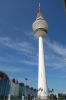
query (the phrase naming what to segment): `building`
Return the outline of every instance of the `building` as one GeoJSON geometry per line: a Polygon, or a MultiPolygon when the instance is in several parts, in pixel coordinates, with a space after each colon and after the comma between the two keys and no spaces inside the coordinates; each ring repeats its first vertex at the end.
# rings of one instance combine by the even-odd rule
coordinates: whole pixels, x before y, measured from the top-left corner
{"type": "Polygon", "coordinates": [[[48,98],[48,91],[46,77],[45,65],[44,54],[43,43],[43,39],[46,37],[48,29],[48,25],[43,16],[42,15],[40,3],[39,2],[39,6],[38,9],[39,7],[36,19],[32,25],[32,26],[34,33],[35,37],[38,39],[39,43],[39,55],[38,68],[38,95],[37,93],[38,97],[39,98],[41,99],[39,100],[47,100],[48,98]]]}
{"type": "Polygon", "coordinates": [[[14,79],[10,79],[7,75],[7,74],[1,71],[0,72],[0,100],[22,100],[22,98],[27,98],[24,100],[31,100],[31,98],[35,98],[37,94],[37,89],[33,89],[35,88],[29,86],[25,86],[24,83],[20,83],[16,80],[14,79]]]}

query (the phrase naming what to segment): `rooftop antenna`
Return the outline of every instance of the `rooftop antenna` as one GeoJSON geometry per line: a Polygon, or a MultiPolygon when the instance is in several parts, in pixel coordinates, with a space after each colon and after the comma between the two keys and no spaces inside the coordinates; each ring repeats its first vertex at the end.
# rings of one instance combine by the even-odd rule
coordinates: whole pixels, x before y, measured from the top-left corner
{"type": "Polygon", "coordinates": [[[40,19],[41,16],[41,19],[44,19],[42,13],[41,8],[41,4],[40,0],[38,0],[38,8],[37,19],[40,19]]]}
{"type": "Polygon", "coordinates": [[[40,0],[39,1],[39,12],[41,12],[41,5],[40,0]]]}

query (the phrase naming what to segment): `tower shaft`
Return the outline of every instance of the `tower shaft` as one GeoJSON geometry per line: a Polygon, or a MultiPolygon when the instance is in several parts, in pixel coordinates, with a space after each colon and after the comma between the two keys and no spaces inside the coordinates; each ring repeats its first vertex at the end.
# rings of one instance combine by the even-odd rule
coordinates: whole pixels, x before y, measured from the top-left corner
{"type": "Polygon", "coordinates": [[[40,35],[39,37],[39,59],[38,72],[38,98],[39,96],[41,100],[47,100],[48,93],[46,80],[45,67],[44,53],[43,44],[43,39],[40,35]]]}

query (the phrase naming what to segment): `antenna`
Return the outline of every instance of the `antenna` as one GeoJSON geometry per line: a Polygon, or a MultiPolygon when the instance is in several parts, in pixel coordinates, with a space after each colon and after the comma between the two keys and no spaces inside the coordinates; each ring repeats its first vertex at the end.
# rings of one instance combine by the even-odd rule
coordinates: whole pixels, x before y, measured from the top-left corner
{"type": "Polygon", "coordinates": [[[41,10],[40,0],[39,1],[39,13],[41,10]]]}
{"type": "Polygon", "coordinates": [[[40,0],[37,1],[40,3],[40,0]]]}
{"type": "Polygon", "coordinates": [[[41,13],[41,4],[40,0],[38,0],[38,12],[41,13]]]}

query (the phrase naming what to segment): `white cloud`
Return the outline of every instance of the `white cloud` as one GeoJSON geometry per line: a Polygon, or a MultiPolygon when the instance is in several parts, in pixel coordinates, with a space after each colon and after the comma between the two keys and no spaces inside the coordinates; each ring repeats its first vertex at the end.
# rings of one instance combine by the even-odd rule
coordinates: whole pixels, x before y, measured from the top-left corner
{"type": "Polygon", "coordinates": [[[35,60],[31,61],[33,60],[27,60],[29,61],[26,60],[22,62],[28,65],[32,66],[36,65],[34,66],[38,65],[38,64],[37,60],[33,61],[35,60]]]}
{"type": "Polygon", "coordinates": [[[31,71],[30,70],[30,69],[22,67],[9,66],[2,66],[1,68],[0,66],[0,71],[9,72],[18,73],[22,72],[20,73],[25,72],[31,71]]]}
{"type": "Polygon", "coordinates": [[[20,64],[18,63],[26,65],[29,66],[27,65],[32,66],[36,66],[38,64],[37,57],[33,56],[31,60],[30,56],[29,55],[29,60],[26,59],[28,58],[23,59],[10,55],[11,57],[6,56],[8,57],[3,56],[5,57],[0,57],[0,63],[7,64],[7,63],[12,64],[12,63],[15,64],[20,64]]]}
{"type": "MultiPolygon", "coordinates": [[[[10,39],[12,38],[6,37],[0,37],[0,44],[8,47],[9,48],[19,51],[20,54],[24,54],[25,56],[25,58],[24,59],[20,58],[14,56],[10,58],[8,58],[8,61],[6,58],[2,57],[0,57],[0,62],[3,61],[13,63],[13,62],[18,63],[19,63],[31,66],[38,66],[38,59],[36,51],[37,53],[37,51],[33,44],[29,42],[25,41],[21,41],[21,42],[10,39]]],[[[48,47],[48,51],[46,47],[46,49],[45,53],[46,51],[46,65],[51,67],[52,70],[56,70],[61,68],[65,68],[66,64],[66,60],[65,62],[66,56],[66,47],[61,44],[57,43],[59,42],[53,41],[48,40],[45,42],[47,47],[48,47]]]]}
{"type": "Polygon", "coordinates": [[[47,40],[46,43],[49,47],[51,49],[57,54],[62,56],[66,56],[66,47],[65,47],[61,44],[60,44],[55,41],[51,42],[50,40],[47,40]]]}
{"type": "Polygon", "coordinates": [[[24,41],[20,42],[10,39],[12,38],[6,37],[0,37],[0,44],[1,44],[8,47],[12,49],[14,49],[18,51],[21,51],[22,52],[31,54],[34,53],[35,48],[34,48],[32,44],[27,41],[24,41]]]}
{"type": "Polygon", "coordinates": [[[64,69],[66,66],[66,60],[65,62],[66,56],[66,47],[61,44],[57,43],[59,42],[53,41],[48,40],[45,42],[47,47],[48,47],[48,50],[46,50],[46,65],[52,67],[49,69],[53,70],[64,69]]]}
{"type": "Polygon", "coordinates": [[[29,65],[31,66],[34,65],[32,66],[37,65],[37,56],[36,49],[30,42],[26,41],[21,41],[21,42],[10,39],[12,38],[6,37],[0,37],[0,44],[9,48],[13,49],[17,51],[19,51],[20,55],[23,55],[21,54],[25,55],[25,56],[24,60],[23,58],[16,57],[18,56],[14,57],[16,56],[9,54],[11,55],[4,56],[0,56],[0,62],[1,62],[5,63],[3,62],[8,63],[19,63],[29,65]],[[28,58],[29,58],[29,59],[28,60],[28,58]]]}
{"type": "Polygon", "coordinates": [[[25,32],[25,35],[32,40],[35,41],[36,39],[34,35],[34,32],[25,32]]]}

